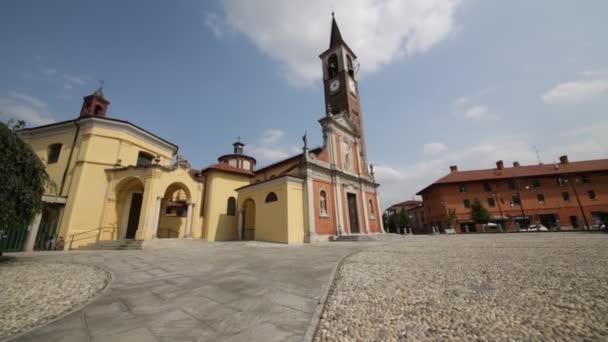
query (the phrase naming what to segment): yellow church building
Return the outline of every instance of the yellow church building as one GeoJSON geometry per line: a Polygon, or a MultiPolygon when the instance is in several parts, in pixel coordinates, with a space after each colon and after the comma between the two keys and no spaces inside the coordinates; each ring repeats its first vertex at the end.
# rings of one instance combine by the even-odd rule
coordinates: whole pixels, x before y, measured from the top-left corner
{"type": "Polygon", "coordinates": [[[373,166],[368,164],[363,129],[358,83],[355,77],[356,55],[343,40],[337,25],[333,18],[329,49],[321,54],[326,107],[326,115],[319,120],[322,128],[323,146],[309,150],[305,136],[302,153],[258,169],[255,158],[245,154],[243,142],[235,142],[232,153],[218,157],[218,163],[202,169],[195,169],[179,154],[177,145],[128,121],[107,117],[109,103],[101,88],[85,98],[78,118],[20,131],[22,139],[29,144],[44,163],[51,180],[44,194],[44,209],[30,226],[25,250],[42,249],[46,242],[54,236],[64,238],[67,249],[108,240],[137,241],[166,238],[188,238],[212,241],[252,240],[288,243],[322,242],[337,236],[383,233],[378,186],[374,179],[373,166]]]}

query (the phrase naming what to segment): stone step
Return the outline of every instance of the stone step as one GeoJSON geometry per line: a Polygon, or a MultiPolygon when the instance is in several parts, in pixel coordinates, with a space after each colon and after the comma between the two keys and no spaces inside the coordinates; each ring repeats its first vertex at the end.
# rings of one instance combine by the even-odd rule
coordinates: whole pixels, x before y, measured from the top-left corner
{"type": "Polygon", "coordinates": [[[122,239],[120,240],[107,240],[99,241],[95,243],[90,243],[74,249],[76,250],[142,250],[143,241],[139,241],[128,239],[122,239]]]}
{"type": "Polygon", "coordinates": [[[402,235],[390,233],[383,234],[373,234],[365,235],[367,234],[359,235],[347,235],[335,236],[330,239],[331,241],[340,242],[347,242],[352,241],[350,242],[363,241],[382,241],[389,240],[402,239],[407,235],[402,235]]]}

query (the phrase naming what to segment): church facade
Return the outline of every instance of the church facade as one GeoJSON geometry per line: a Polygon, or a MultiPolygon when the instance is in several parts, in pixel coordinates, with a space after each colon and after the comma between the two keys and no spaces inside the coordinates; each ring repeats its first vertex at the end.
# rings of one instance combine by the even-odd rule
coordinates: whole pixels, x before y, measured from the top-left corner
{"type": "Polygon", "coordinates": [[[332,236],[383,233],[378,187],[373,175],[373,166],[368,163],[356,73],[356,55],[343,40],[336,21],[332,19],[330,47],[319,56],[322,62],[326,112],[319,121],[323,136],[323,146],[310,149],[305,135],[302,153],[259,169],[255,158],[245,153],[245,145],[239,141],[234,144],[232,153],[219,157],[217,163],[202,169],[195,169],[178,153],[178,146],[132,123],[106,116],[110,103],[105,97],[101,88],[84,99],[80,114],[77,119],[22,130],[20,134],[46,165],[51,181],[43,197],[45,204],[43,212],[31,224],[25,249],[39,249],[50,236],[61,236],[66,242],[66,248],[73,248],[103,240],[174,238],[191,238],[211,241],[252,240],[291,243],[328,241],[332,236]]]}

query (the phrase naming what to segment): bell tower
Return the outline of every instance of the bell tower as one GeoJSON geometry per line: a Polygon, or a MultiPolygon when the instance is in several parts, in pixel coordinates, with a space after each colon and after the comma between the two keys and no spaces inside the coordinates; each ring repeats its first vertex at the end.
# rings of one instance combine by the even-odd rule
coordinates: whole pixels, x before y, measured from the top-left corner
{"type": "Polygon", "coordinates": [[[92,94],[84,97],[83,100],[83,104],[80,113],[80,117],[86,117],[90,116],[99,117],[105,117],[108,108],[110,103],[104,96],[102,88],[103,88],[103,81],[102,81],[99,88],[92,94]]]}
{"type": "Polygon", "coordinates": [[[344,41],[333,13],[332,14],[332,20],[330,41],[329,48],[318,57],[322,60],[325,100],[326,108],[328,115],[344,113],[358,129],[361,132],[362,126],[360,104],[358,90],[358,83],[356,79],[357,67],[357,57],[351,49],[344,41]]]}

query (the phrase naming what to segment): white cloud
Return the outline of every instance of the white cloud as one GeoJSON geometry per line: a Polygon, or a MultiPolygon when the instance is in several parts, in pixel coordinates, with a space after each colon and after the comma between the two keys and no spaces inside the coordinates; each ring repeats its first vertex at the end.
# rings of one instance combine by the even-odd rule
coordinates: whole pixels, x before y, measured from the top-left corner
{"type": "Polygon", "coordinates": [[[70,75],[66,74],[62,74],[62,78],[67,82],[70,84],[83,85],[87,82],[88,78],[89,77],[84,76],[70,75]]]}
{"type": "Polygon", "coordinates": [[[477,105],[467,109],[464,114],[464,117],[467,119],[476,121],[487,120],[497,120],[499,117],[489,111],[488,107],[483,105],[477,105]]]}
{"type": "MultiPolygon", "coordinates": [[[[532,143],[523,134],[514,136],[497,136],[489,137],[478,143],[460,148],[451,153],[436,157],[430,157],[412,164],[394,165],[384,165],[376,167],[376,179],[381,185],[381,194],[383,209],[398,202],[412,198],[416,193],[440,178],[448,174],[450,165],[457,165],[459,170],[489,169],[494,168],[496,160],[503,160],[506,166],[510,166],[513,161],[518,161],[523,165],[531,165],[539,163],[532,143]]],[[[551,163],[560,156],[565,154],[569,155],[571,161],[606,158],[606,151],[608,151],[608,120],[590,125],[577,127],[564,132],[560,137],[561,143],[553,145],[542,152],[542,162],[551,163]]]]}
{"type": "Polygon", "coordinates": [[[54,120],[46,109],[48,105],[43,101],[27,94],[16,92],[10,92],[8,97],[0,97],[0,116],[4,122],[10,119],[17,119],[24,120],[28,126],[35,126],[47,124],[54,122],[54,120]]]}
{"type": "Polygon", "coordinates": [[[543,102],[549,104],[572,103],[576,103],[603,95],[608,95],[608,81],[604,80],[596,79],[594,80],[583,80],[560,83],[543,94],[541,98],[543,102]]]}
{"type": "Polygon", "coordinates": [[[457,99],[456,99],[453,104],[456,106],[461,106],[466,105],[469,101],[470,100],[466,97],[461,97],[457,99]]]}
{"type": "Polygon", "coordinates": [[[57,70],[55,68],[47,67],[42,67],[41,70],[42,73],[49,77],[53,76],[57,74],[57,70]]]}
{"type": "Polygon", "coordinates": [[[458,165],[459,170],[474,169],[487,169],[494,168],[496,160],[503,159],[506,164],[516,160],[524,164],[536,163],[536,154],[524,136],[503,136],[489,138],[478,143],[439,157],[432,157],[407,165],[383,165],[383,172],[376,172],[376,179],[381,185],[381,196],[384,208],[398,202],[412,198],[416,193],[440,178],[448,174],[450,165],[458,165]]]}
{"type": "Polygon", "coordinates": [[[14,99],[23,101],[29,104],[39,108],[46,108],[47,104],[43,101],[27,94],[13,91],[9,92],[9,94],[14,99]]]}
{"type": "Polygon", "coordinates": [[[439,154],[443,152],[447,151],[448,147],[444,144],[442,143],[437,142],[433,143],[428,143],[423,145],[423,150],[424,154],[430,156],[439,154]]]}
{"type": "Polygon", "coordinates": [[[552,155],[557,156],[565,154],[569,155],[572,160],[581,160],[603,158],[607,158],[608,144],[608,135],[605,133],[608,132],[608,121],[598,122],[591,125],[577,127],[567,131],[563,135],[563,140],[570,140],[570,142],[562,145],[551,148],[552,155]]]}
{"type": "Polygon", "coordinates": [[[275,129],[267,129],[263,134],[262,139],[262,143],[267,145],[276,143],[278,141],[283,137],[284,133],[283,131],[275,129]]]}
{"type": "Polygon", "coordinates": [[[225,34],[229,29],[228,25],[222,17],[217,13],[213,12],[205,13],[205,17],[204,22],[205,26],[210,29],[213,35],[218,39],[223,38],[225,34]]]}
{"type": "Polygon", "coordinates": [[[321,70],[317,56],[328,47],[330,31],[330,12],[334,9],[344,39],[360,58],[362,74],[372,73],[402,57],[425,52],[446,38],[453,30],[455,12],[461,2],[460,0],[336,0],[330,3],[324,0],[294,1],[270,0],[222,0],[224,20],[220,20],[209,13],[205,19],[207,25],[217,37],[223,21],[227,22],[236,31],[240,32],[253,42],[257,48],[280,63],[290,84],[307,85],[320,78],[321,70]]]}
{"type": "Polygon", "coordinates": [[[248,153],[258,160],[258,166],[263,166],[267,164],[282,160],[301,152],[301,149],[296,146],[286,144],[282,140],[284,133],[283,131],[275,129],[268,129],[262,133],[257,143],[251,144],[248,148],[248,153]]]}

